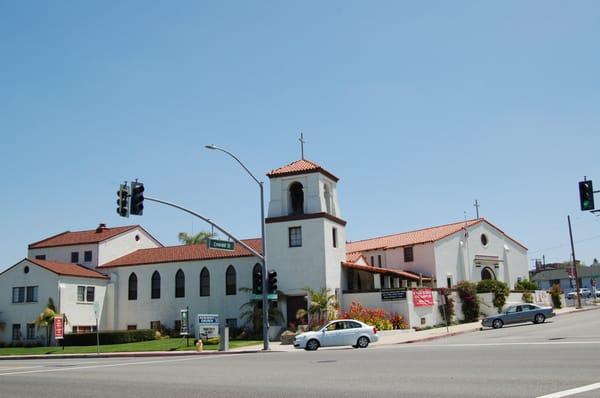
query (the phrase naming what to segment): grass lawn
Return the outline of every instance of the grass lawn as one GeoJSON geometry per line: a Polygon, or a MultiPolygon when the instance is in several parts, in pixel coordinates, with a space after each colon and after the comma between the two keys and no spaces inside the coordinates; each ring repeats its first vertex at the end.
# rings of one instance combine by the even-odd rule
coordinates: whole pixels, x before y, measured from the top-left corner
{"type": "MultiPolygon", "coordinates": [[[[186,339],[174,338],[167,338],[169,339],[154,340],[142,342],[121,344],[105,345],[100,346],[100,353],[117,352],[134,352],[157,351],[176,351],[195,350],[193,343],[194,339],[189,338],[189,347],[186,346],[186,339]]],[[[0,356],[19,355],[69,354],[92,353],[96,352],[95,344],[94,346],[79,346],[65,347],[64,350],[60,347],[16,347],[0,348],[0,356]]],[[[230,340],[230,349],[256,345],[260,345],[263,340],[230,340]]],[[[204,345],[203,350],[218,350],[219,345],[204,345]]]]}

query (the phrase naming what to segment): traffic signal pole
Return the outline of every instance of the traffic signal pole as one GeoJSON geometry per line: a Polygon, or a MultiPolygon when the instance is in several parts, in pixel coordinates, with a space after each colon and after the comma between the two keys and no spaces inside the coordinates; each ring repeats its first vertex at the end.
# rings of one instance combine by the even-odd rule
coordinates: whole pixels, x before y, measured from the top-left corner
{"type": "Polygon", "coordinates": [[[568,221],[570,240],[572,252],[573,270],[573,274],[575,279],[576,285],[576,291],[577,303],[576,308],[580,309],[581,308],[580,285],[577,272],[575,252],[574,247],[572,231],[571,224],[570,216],[568,216],[568,221]]]}

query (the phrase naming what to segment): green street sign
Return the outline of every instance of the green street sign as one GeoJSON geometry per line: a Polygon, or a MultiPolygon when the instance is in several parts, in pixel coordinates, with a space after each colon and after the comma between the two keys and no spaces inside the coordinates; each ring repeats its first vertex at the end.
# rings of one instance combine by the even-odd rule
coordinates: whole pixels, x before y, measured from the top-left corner
{"type": "Polygon", "coordinates": [[[233,251],[235,250],[235,246],[233,241],[228,241],[212,239],[207,239],[207,245],[209,249],[215,249],[222,250],[233,251]]]}
{"type": "MultiPolygon", "coordinates": [[[[268,300],[277,300],[278,298],[277,293],[272,293],[274,294],[268,294],[267,296],[268,300]]],[[[254,300],[262,300],[262,295],[252,294],[251,297],[254,300]]]]}

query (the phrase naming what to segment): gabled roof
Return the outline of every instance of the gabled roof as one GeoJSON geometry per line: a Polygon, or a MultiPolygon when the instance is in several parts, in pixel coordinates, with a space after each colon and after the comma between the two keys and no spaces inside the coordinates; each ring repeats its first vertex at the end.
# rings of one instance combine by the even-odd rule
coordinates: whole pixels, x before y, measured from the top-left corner
{"type": "Polygon", "coordinates": [[[270,178],[303,174],[312,173],[318,172],[330,178],[335,182],[339,181],[339,178],[324,169],[319,165],[314,162],[305,159],[301,159],[282,167],[270,171],[267,175],[270,178]]]}
{"type": "Polygon", "coordinates": [[[34,249],[52,247],[76,245],[98,243],[136,228],[142,228],[138,225],[129,225],[131,226],[126,226],[110,228],[106,227],[100,227],[94,230],[76,231],[74,232],[66,231],[29,245],[29,249],[34,249]]]}
{"type": "MultiPolygon", "coordinates": [[[[209,249],[206,244],[195,244],[193,245],[185,245],[166,247],[143,249],[138,250],[100,266],[98,268],[106,268],[137,265],[191,261],[208,260],[241,257],[250,257],[254,255],[239,244],[235,244],[235,251],[230,251],[215,249],[209,249]]],[[[258,252],[262,252],[262,241],[259,237],[258,239],[248,239],[242,241],[258,252]]]]}
{"type": "Polygon", "coordinates": [[[92,270],[80,265],[71,263],[66,263],[51,261],[35,259],[24,259],[30,262],[54,273],[60,275],[65,276],[69,276],[87,278],[105,279],[109,279],[107,276],[96,271],[92,270]]]}
{"type": "Polygon", "coordinates": [[[497,230],[505,236],[520,246],[526,249],[522,244],[511,238],[498,228],[484,219],[481,218],[433,227],[391,235],[347,243],[347,253],[361,252],[371,250],[389,249],[439,241],[459,231],[484,222],[497,230]]]}

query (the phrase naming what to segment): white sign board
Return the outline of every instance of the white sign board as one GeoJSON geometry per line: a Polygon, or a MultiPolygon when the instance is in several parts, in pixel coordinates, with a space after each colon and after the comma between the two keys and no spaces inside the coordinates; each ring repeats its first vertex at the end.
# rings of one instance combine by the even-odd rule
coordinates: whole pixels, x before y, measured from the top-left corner
{"type": "Polygon", "coordinates": [[[546,306],[552,306],[552,303],[550,295],[545,291],[541,290],[536,290],[534,293],[534,300],[535,304],[546,306]]]}
{"type": "Polygon", "coordinates": [[[198,314],[197,319],[198,320],[197,335],[197,339],[205,338],[219,337],[219,314],[198,314]]]}

